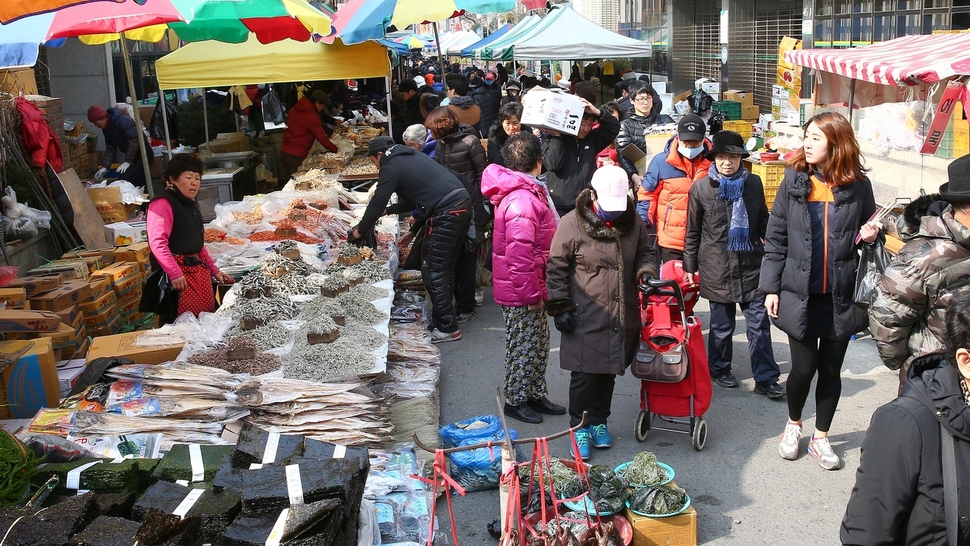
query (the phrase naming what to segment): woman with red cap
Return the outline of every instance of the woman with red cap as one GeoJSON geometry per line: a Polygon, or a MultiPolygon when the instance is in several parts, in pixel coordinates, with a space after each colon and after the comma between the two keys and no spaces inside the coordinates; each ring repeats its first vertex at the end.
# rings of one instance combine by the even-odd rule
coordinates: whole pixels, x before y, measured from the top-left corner
{"type": "MultiPolygon", "coordinates": [[[[95,173],[95,178],[99,180],[105,177],[108,170],[117,160],[118,155],[125,155],[120,164],[115,170],[121,179],[127,180],[137,187],[146,185],[145,170],[142,161],[138,141],[138,131],[134,120],[119,109],[113,108],[105,109],[98,105],[93,105],[88,110],[88,120],[103,131],[106,147],[101,168],[95,173]]],[[[154,159],[154,154],[146,135],[142,134],[145,144],[149,169],[154,159]]]]}

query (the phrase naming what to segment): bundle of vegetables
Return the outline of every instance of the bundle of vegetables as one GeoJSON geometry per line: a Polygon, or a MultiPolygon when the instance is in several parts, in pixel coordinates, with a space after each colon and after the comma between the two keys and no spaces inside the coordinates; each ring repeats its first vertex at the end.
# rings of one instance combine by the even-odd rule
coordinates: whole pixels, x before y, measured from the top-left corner
{"type": "MultiPolygon", "coordinates": [[[[579,476],[576,472],[557,460],[551,464],[551,474],[545,473],[545,489],[548,488],[550,478],[555,488],[556,497],[560,499],[568,499],[578,497],[586,493],[596,506],[597,511],[603,513],[614,513],[622,510],[627,499],[627,488],[630,484],[623,477],[616,475],[612,468],[604,465],[591,465],[587,471],[587,479],[579,476]]],[[[526,494],[530,477],[530,467],[520,468],[521,483],[520,487],[522,494],[526,494]]],[[[538,481],[538,471],[532,475],[538,481]]]]}
{"type": "Polygon", "coordinates": [[[658,485],[666,482],[670,480],[667,470],[658,464],[658,460],[652,452],[644,451],[636,455],[631,464],[619,472],[630,484],[638,486],[643,485],[658,485]]]}
{"type": "Polygon", "coordinates": [[[656,515],[666,515],[675,513],[682,510],[687,499],[687,494],[685,490],[674,485],[655,485],[634,490],[630,496],[630,508],[643,514],[656,515]]]}

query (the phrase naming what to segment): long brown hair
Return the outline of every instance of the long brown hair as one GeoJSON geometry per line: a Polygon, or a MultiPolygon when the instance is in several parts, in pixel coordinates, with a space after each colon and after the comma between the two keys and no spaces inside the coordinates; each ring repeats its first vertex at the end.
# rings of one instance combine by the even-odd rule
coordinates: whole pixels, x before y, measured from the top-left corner
{"type": "MultiPolygon", "coordinates": [[[[818,166],[828,183],[837,186],[848,184],[865,178],[865,174],[869,170],[862,165],[861,153],[851,125],[845,117],[835,112],[826,112],[815,115],[803,125],[803,135],[811,123],[816,124],[826,137],[828,144],[828,159],[826,163],[818,166]]],[[[788,162],[788,166],[797,171],[812,173],[812,167],[807,163],[803,147],[788,162]]]]}
{"type": "Polygon", "coordinates": [[[439,106],[432,110],[428,115],[425,121],[425,125],[432,133],[433,138],[439,139],[454,133],[459,127],[460,122],[456,114],[448,108],[443,106],[439,106]]]}

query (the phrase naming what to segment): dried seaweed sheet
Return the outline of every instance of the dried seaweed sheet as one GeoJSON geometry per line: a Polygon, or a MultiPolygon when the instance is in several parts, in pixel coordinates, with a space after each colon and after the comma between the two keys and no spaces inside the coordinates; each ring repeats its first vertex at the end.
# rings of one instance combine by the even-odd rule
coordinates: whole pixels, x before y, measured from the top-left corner
{"type": "Polygon", "coordinates": [[[100,516],[85,529],[73,537],[69,544],[73,546],[132,546],[134,538],[141,524],[137,522],[119,517],[105,516],[100,516]]]}
{"type": "Polygon", "coordinates": [[[136,496],[134,492],[124,493],[102,494],[95,495],[94,500],[100,514],[107,516],[126,518],[130,518],[132,509],[136,496]]]}
{"type": "MultiPolygon", "coordinates": [[[[201,533],[206,540],[213,541],[223,534],[240,510],[240,496],[237,492],[229,491],[217,493],[210,491],[205,491],[185,515],[186,518],[199,517],[201,521],[201,533]]],[[[136,503],[132,512],[133,518],[139,521],[145,519],[150,510],[154,509],[170,514],[177,509],[191,489],[184,486],[164,481],[159,481],[152,485],[136,503]]]]}
{"type": "Polygon", "coordinates": [[[114,463],[112,459],[82,458],[68,463],[50,463],[39,465],[32,482],[39,487],[55,474],[59,477],[58,488],[85,490],[100,493],[121,493],[141,490],[149,483],[151,473],[160,460],[156,459],[127,459],[114,463]],[[76,483],[69,483],[68,476],[71,471],[93,462],[98,462],[82,471],[76,483]]]}
{"type": "MultiPolygon", "coordinates": [[[[339,508],[340,502],[334,498],[316,502],[291,506],[285,521],[281,538],[281,546],[322,546],[352,544],[338,541],[337,536],[341,525],[339,508]]],[[[279,513],[268,513],[261,516],[238,517],[227,530],[223,539],[224,546],[253,546],[265,544],[279,517],[279,513]]]]}
{"type": "Polygon", "coordinates": [[[200,517],[191,517],[181,518],[156,509],[150,509],[146,515],[136,535],[139,546],[200,546],[203,542],[200,517]]]}
{"type": "Polygon", "coordinates": [[[304,445],[303,458],[312,459],[321,459],[342,458],[355,460],[359,461],[361,470],[368,464],[369,454],[367,449],[362,447],[340,446],[327,442],[306,438],[304,445]]]}
{"type": "Polygon", "coordinates": [[[97,509],[93,502],[93,493],[87,493],[79,496],[73,496],[53,506],[44,509],[10,508],[0,509],[0,529],[7,529],[5,538],[3,542],[4,546],[46,546],[66,544],[71,537],[85,527],[98,516],[97,509]]]}
{"type": "MultiPolygon", "coordinates": [[[[169,452],[165,454],[155,471],[154,477],[169,482],[175,482],[181,479],[192,483],[193,477],[193,471],[191,461],[189,444],[174,444],[169,452]]],[[[234,446],[199,445],[204,473],[203,482],[211,482],[218,471],[223,457],[230,454],[235,450],[234,446]]]]}
{"type": "Polygon", "coordinates": [[[247,468],[252,464],[271,463],[279,463],[302,454],[304,437],[296,435],[282,435],[264,430],[248,422],[244,422],[237,441],[232,457],[233,463],[236,467],[247,468]],[[273,435],[275,446],[271,444],[267,450],[267,442],[273,435]]]}

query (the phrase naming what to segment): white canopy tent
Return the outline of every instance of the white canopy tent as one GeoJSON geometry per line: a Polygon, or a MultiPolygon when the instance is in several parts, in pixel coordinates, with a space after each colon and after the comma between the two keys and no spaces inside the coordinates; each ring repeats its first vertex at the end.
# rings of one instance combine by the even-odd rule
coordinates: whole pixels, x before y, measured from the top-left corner
{"type": "Polygon", "coordinates": [[[467,33],[446,46],[442,44],[442,47],[448,56],[460,56],[463,49],[475,43],[479,42],[482,38],[475,33],[471,32],[467,33]]]}
{"type": "Polygon", "coordinates": [[[578,60],[626,57],[646,57],[652,55],[652,44],[624,36],[604,28],[586,19],[569,6],[557,6],[544,18],[555,18],[536,33],[531,33],[526,37],[515,41],[512,46],[513,55],[516,60],[534,60],[563,59],[578,60]]]}

